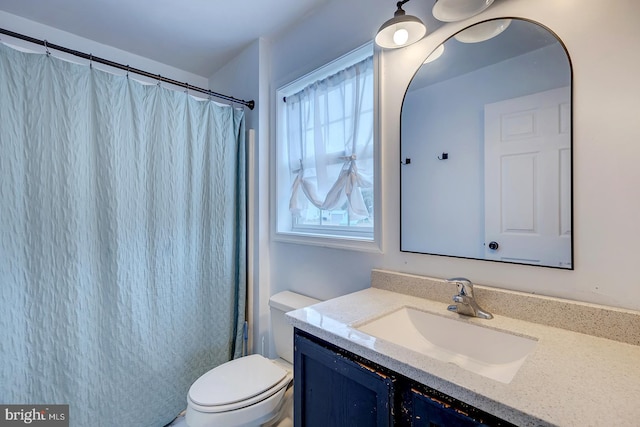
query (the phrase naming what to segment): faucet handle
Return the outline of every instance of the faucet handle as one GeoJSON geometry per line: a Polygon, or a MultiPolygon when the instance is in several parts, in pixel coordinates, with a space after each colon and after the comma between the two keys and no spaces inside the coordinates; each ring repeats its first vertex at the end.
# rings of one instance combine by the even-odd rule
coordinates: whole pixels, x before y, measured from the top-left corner
{"type": "Polygon", "coordinates": [[[447,279],[447,283],[455,283],[457,287],[459,295],[468,296],[472,298],[473,296],[473,285],[471,281],[465,278],[458,277],[460,278],[455,278],[447,279]]]}
{"type": "Polygon", "coordinates": [[[452,299],[454,303],[465,303],[465,297],[457,294],[458,295],[454,295],[452,299]]]}

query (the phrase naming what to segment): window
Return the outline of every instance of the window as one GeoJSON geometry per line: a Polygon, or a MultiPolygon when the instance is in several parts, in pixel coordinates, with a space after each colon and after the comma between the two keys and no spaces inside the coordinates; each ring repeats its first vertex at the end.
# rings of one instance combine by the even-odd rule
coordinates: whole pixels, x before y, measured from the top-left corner
{"type": "Polygon", "coordinates": [[[305,236],[305,240],[318,238],[327,239],[374,241],[374,163],[375,159],[374,138],[374,91],[373,46],[369,44],[278,90],[278,109],[276,193],[276,232],[278,236],[305,236]]]}

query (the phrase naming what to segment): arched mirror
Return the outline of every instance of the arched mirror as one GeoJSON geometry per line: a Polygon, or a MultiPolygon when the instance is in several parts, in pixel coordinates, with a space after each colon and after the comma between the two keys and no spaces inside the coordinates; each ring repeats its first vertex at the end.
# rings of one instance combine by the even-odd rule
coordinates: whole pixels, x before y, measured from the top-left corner
{"type": "Polygon", "coordinates": [[[426,59],[412,80],[405,95],[401,116],[401,251],[572,269],[572,183],[571,64],[564,46],[554,34],[541,25],[522,19],[499,19],[476,24],[454,35],[433,52],[425,52],[426,59]]]}

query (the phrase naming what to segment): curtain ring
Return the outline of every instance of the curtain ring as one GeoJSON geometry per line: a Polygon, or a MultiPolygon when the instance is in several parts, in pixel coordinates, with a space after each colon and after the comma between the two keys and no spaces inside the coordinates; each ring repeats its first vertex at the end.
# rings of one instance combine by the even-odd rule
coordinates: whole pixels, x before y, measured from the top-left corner
{"type": "Polygon", "coordinates": [[[127,63],[126,78],[129,79],[129,75],[130,67],[127,63]]]}
{"type": "Polygon", "coordinates": [[[161,84],[161,80],[162,78],[160,74],[158,74],[158,78],[157,85],[159,88],[161,84]]]}
{"type": "Polygon", "coordinates": [[[90,65],[89,63],[90,69],[92,69],[92,64],[93,58],[92,54],[89,55],[90,65]]]}
{"type": "Polygon", "coordinates": [[[186,85],[186,87],[184,92],[188,95],[189,86],[188,82],[184,84],[186,85]]]}
{"type": "Polygon", "coordinates": [[[44,45],[47,57],[48,56],[52,55],[51,54],[48,48],[47,40],[45,38],[44,43],[44,45]]]}

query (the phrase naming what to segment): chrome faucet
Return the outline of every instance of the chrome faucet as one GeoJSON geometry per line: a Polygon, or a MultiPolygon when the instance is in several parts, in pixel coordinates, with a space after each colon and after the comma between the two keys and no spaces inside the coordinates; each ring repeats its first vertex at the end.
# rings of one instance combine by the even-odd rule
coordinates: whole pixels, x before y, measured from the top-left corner
{"type": "Polygon", "coordinates": [[[473,296],[473,285],[467,278],[453,278],[447,280],[447,283],[455,283],[459,293],[453,296],[453,301],[457,304],[449,305],[448,310],[464,315],[486,319],[493,319],[492,315],[479,307],[473,296]]]}

